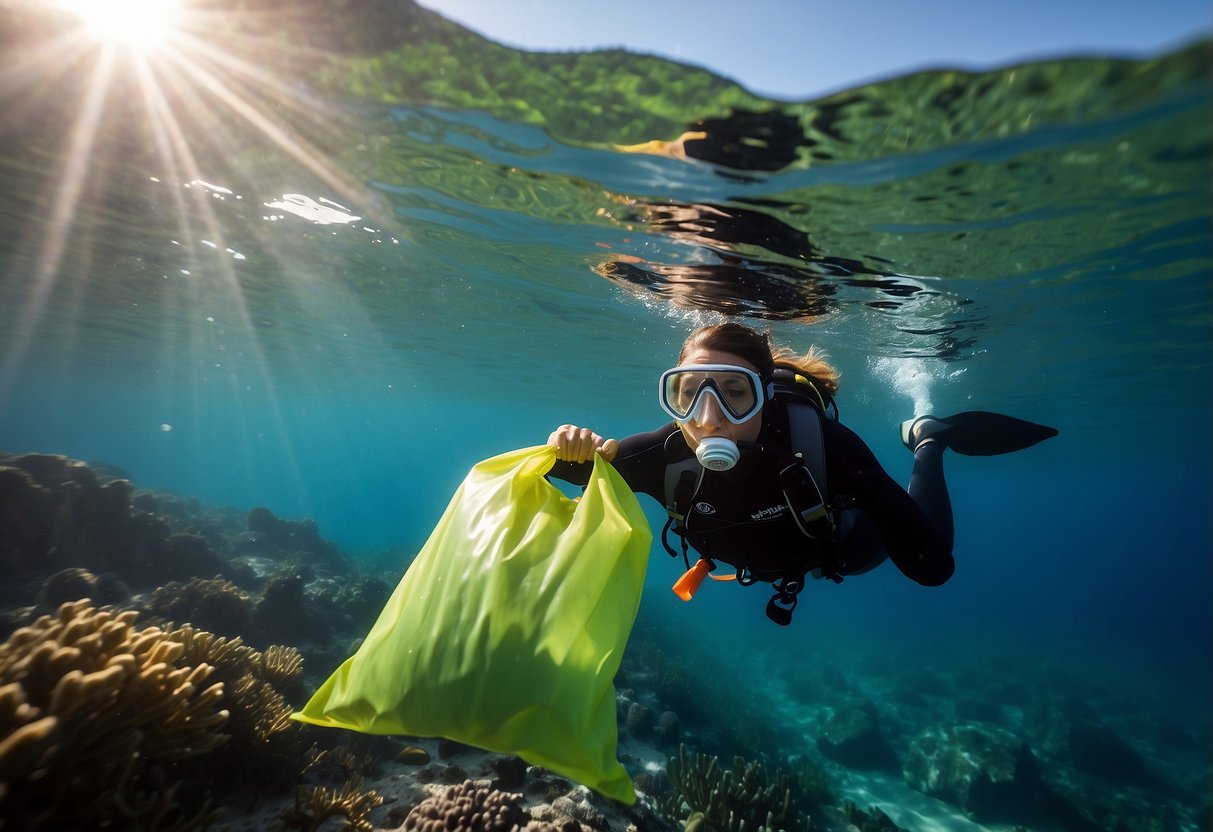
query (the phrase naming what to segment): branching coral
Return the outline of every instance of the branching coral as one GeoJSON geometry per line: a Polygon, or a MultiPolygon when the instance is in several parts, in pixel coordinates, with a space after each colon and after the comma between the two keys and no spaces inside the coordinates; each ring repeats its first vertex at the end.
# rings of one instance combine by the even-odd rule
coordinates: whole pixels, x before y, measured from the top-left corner
{"type": "Polygon", "coordinates": [[[273,644],[260,654],[256,675],[288,697],[294,692],[300,692],[303,676],[303,657],[296,648],[273,644]]]}
{"type": "Polygon", "coordinates": [[[285,761],[297,761],[306,757],[310,751],[297,724],[288,719],[291,709],[279,689],[280,685],[297,685],[302,673],[302,656],[293,648],[277,646],[261,652],[243,644],[239,638],[227,639],[185,625],[169,634],[173,640],[183,645],[184,653],[192,662],[202,662],[213,667],[215,678],[225,683],[225,702],[231,713],[226,729],[232,736],[231,746],[218,752],[224,763],[220,768],[228,775],[243,782],[264,783],[278,782],[292,770],[291,764],[281,765],[285,761]]]}
{"type": "Polygon", "coordinates": [[[362,791],[360,780],[353,780],[340,789],[330,789],[321,787],[301,788],[297,790],[295,806],[283,813],[282,819],[288,826],[307,832],[315,832],[329,819],[343,817],[347,822],[345,829],[355,832],[370,832],[375,828],[369,819],[371,811],[383,803],[383,799],[375,791],[362,791]]]}
{"type": "Polygon", "coordinates": [[[341,772],[345,778],[349,778],[364,768],[364,760],[353,753],[346,747],[338,747],[324,750],[316,754],[309,760],[304,768],[305,772],[312,772],[326,769],[333,769],[341,772]]]}
{"type": "Polygon", "coordinates": [[[97,612],[84,601],[62,606],[56,616],[45,616],[16,631],[0,648],[0,747],[1,816],[16,827],[27,829],[104,824],[160,828],[173,823],[184,829],[204,826],[211,816],[203,795],[178,800],[181,783],[168,780],[164,764],[208,753],[228,739],[221,731],[229,713],[219,707],[225,691],[222,683],[206,684],[212,667],[181,663],[185,648],[157,628],[133,629],[134,613],[97,612]]]}
{"type": "Polygon", "coordinates": [[[240,638],[227,638],[197,629],[188,624],[172,631],[176,641],[181,644],[186,661],[193,663],[205,662],[215,667],[216,672],[234,679],[238,672],[245,672],[245,668],[258,665],[258,651],[243,644],[240,638]]]}
{"type": "Polygon", "coordinates": [[[304,760],[310,751],[289,715],[291,709],[270,681],[294,680],[301,671],[301,657],[288,647],[260,653],[242,644],[185,626],[170,632],[158,627],[134,628],[135,612],[97,611],[82,601],[63,605],[59,611],[15,632],[0,648],[0,817],[8,828],[202,828],[212,819],[207,790],[230,777],[255,786],[279,779],[296,769],[281,762],[304,760]]]}
{"type": "Polygon", "coordinates": [[[802,819],[793,799],[792,782],[779,770],[769,780],[764,767],[760,762],[747,762],[741,757],[735,757],[731,770],[722,770],[716,757],[700,754],[691,755],[683,745],[677,758],[670,758],[666,771],[679,796],[664,802],[661,811],[667,818],[677,821],[686,820],[688,830],[692,825],[706,832],[739,832],[746,830],[773,832],[777,830],[808,829],[808,818],[802,819]]]}

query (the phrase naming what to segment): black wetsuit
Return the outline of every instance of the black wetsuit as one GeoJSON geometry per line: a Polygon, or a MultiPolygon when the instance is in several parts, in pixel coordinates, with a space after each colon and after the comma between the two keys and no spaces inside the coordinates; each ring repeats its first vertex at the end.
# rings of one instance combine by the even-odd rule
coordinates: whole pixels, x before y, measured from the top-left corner
{"type": "MultiPolygon", "coordinates": [[[[843,536],[828,552],[818,552],[793,519],[779,483],[778,470],[788,460],[785,406],[774,400],[764,407],[762,429],[757,441],[765,450],[744,450],[735,468],[724,472],[705,471],[685,517],[686,538],[697,552],[716,561],[751,570],[759,580],[773,580],[824,554],[840,575],[859,574],[890,558],[904,575],[924,585],[939,585],[953,573],[951,510],[942,471],[942,446],[929,444],[917,452],[909,494],[885,472],[869,448],[855,433],[833,419],[822,419],[829,505],[851,505],[843,536]]],[[[623,438],[613,464],[634,492],[648,494],[665,506],[666,466],[694,456],[672,422],[660,429],[623,438]]],[[[591,465],[557,462],[550,475],[575,484],[586,483],[591,465]]]]}

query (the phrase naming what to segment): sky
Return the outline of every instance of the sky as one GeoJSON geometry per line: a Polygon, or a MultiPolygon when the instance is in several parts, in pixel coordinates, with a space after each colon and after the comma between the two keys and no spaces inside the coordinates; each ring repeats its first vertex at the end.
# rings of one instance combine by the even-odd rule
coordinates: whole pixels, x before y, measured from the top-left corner
{"type": "Polygon", "coordinates": [[[700,0],[699,4],[631,0],[420,0],[419,4],[504,45],[544,51],[622,47],[702,66],[738,81],[750,91],[773,98],[803,100],[920,69],[952,68],[981,70],[1050,57],[1092,55],[1141,58],[1159,54],[1213,31],[1213,6],[1206,0],[844,0],[828,4],[819,0],[700,0]]]}

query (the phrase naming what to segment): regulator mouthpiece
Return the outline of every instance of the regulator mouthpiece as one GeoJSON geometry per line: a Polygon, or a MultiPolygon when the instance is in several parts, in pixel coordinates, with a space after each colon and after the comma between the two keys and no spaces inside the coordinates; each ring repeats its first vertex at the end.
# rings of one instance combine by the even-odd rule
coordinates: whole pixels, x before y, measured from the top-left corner
{"type": "Polygon", "coordinates": [[[699,443],[695,451],[697,459],[704,468],[714,471],[726,471],[732,469],[737,463],[740,457],[740,451],[735,442],[725,437],[717,436],[703,438],[699,443]]]}

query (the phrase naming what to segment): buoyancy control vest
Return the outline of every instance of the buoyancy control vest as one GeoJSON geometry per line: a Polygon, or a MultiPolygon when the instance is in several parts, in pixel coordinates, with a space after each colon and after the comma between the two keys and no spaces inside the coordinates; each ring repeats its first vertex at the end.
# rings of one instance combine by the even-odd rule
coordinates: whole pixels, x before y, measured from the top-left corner
{"type": "Polygon", "coordinates": [[[754,448],[758,453],[774,454],[780,487],[794,522],[807,541],[801,552],[786,553],[782,570],[757,572],[738,562],[735,575],[710,575],[717,567],[710,558],[701,557],[693,567],[688,556],[686,518],[701,485],[705,470],[694,456],[667,464],[665,474],[665,504],[669,518],[662,534],[662,543],[672,557],[682,556],[687,571],[673,588],[682,599],[689,600],[706,576],[718,580],[733,580],[747,586],[760,581],[772,583],[775,591],[766,608],[766,615],[778,624],[788,625],[807,576],[842,581],[836,558],[838,544],[851,527],[848,507],[830,504],[822,421],[838,419],[837,405],[826,391],[805,375],[781,366],[773,372],[774,401],[783,406],[787,425],[775,422],[773,444],[754,448]],[[671,531],[680,538],[680,550],[676,550],[667,539],[671,531]]]}

